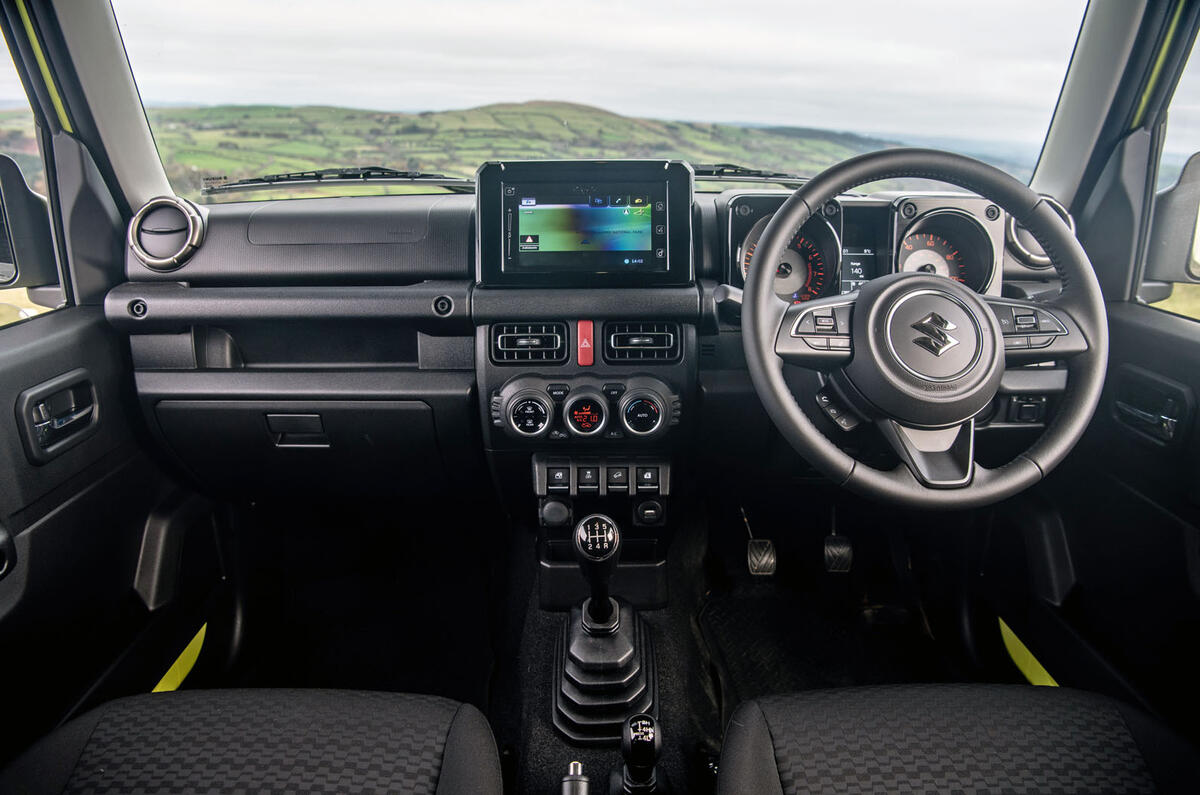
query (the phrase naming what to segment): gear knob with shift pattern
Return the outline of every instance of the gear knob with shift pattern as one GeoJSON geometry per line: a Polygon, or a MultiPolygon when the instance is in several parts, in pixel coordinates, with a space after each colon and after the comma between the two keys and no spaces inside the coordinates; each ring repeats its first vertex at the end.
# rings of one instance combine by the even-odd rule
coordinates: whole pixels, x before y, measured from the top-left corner
{"type": "Polygon", "coordinates": [[[643,713],[631,716],[625,721],[622,731],[621,750],[625,763],[623,771],[621,791],[622,795],[647,795],[661,791],[658,785],[656,770],[656,764],[661,753],[662,739],[656,719],[652,715],[643,713]]]}
{"type": "Polygon", "coordinates": [[[620,556],[621,536],[616,522],[604,514],[591,514],[582,519],[576,526],[574,534],[574,551],[583,575],[589,584],[590,597],[585,606],[588,618],[597,625],[606,625],[612,621],[616,607],[611,597],[609,584],[617,566],[620,556]]]}

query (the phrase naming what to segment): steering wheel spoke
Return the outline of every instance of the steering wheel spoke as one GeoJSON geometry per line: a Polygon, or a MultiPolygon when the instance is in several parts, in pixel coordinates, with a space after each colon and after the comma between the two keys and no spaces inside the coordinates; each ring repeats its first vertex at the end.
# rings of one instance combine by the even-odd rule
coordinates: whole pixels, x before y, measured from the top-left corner
{"type": "Polygon", "coordinates": [[[923,486],[934,489],[950,489],[968,487],[971,483],[975,474],[974,451],[974,419],[946,429],[929,430],[913,428],[889,419],[883,419],[877,423],[882,434],[914,476],[923,486]]]}
{"type": "Polygon", "coordinates": [[[1089,347],[1079,325],[1065,308],[1053,302],[1041,302],[1004,298],[986,297],[986,302],[997,319],[1003,335],[1006,365],[1020,365],[1048,361],[1064,360],[1087,352],[1089,347]]]}
{"type": "Polygon", "coordinates": [[[852,358],[851,315],[858,293],[847,294],[819,299],[789,306],[782,312],[775,343],[775,353],[787,363],[817,370],[831,370],[844,364],[852,358]]]}

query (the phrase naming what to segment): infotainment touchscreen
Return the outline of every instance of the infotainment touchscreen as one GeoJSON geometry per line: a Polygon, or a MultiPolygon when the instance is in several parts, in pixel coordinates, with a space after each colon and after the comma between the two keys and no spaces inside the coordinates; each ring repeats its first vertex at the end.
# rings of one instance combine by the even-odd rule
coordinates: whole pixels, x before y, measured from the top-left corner
{"type": "Polygon", "coordinates": [[[585,184],[533,183],[504,184],[504,270],[529,273],[582,272],[646,272],[667,270],[668,220],[666,185],[662,183],[589,183],[585,184]]]}
{"type": "Polygon", "coordinates": [[[680,161],[624,160],[490,162],[482,166],[476,176],[477,282],[484,286],[547,287],[615,287],[688,285],[694,283],[692,250],[693,175],[690,167],[680,161]]]}

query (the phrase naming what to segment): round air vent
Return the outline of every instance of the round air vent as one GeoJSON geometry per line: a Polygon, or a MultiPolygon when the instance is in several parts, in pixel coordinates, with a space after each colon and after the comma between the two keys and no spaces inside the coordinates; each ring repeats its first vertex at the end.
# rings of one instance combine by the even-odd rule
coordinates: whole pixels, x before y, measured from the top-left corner
{"type": "Polygon", "coordinates": [[[140,208],[130,223],[128,235],[128,245],[138,259],[149,268],[159,271],[167,271],[182,266],[202,242],[205,232],[205,219],[201,208],[186,199],[172,196],[163,196],[152,199],[140,208]]]}
{"type": "MultiPolygon", "coordinates": [[[[1023,227],[1017,224],[1013,216],[1009,214],[1006,224],[1006,241],[1007,245],[1017,258],[1030,268],[1048,268],[1052,262],[1032,235],[1023,227]]],[[[1044,201],[1061,216],[1073,234],[1075,231],[1075,223],[1072,217],[1063,205],[1053,198],[1043,194],[1044,201]]]]}

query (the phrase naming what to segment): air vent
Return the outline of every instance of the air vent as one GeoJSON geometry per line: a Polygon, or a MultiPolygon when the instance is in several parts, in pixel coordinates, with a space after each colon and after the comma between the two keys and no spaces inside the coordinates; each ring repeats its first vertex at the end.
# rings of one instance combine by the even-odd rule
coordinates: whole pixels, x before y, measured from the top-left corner
{"type": "MultiPolygon", "coordinates": [[[[1006,222],[1006,243],[1015,256],[1028,267],[1038,269],[1049,268],[1052,262],[1030,232],[1017,223],[1014,216],[1009,215],[1006,222]]],[[[1043,201],[1061,216],[1073,235],[1076,229],[1074,219],[1063,205],[1051,196],[1041,194],[1043,201]]]]}
{"type": "Polygon", "coordinates": [[[499,324],[491,327],[491,358],[495,364],[545,363],[561,363],[567,361],[567,326],[560,322],[499,324]]]}
{"type": "Polygon", "coordinates": [[[605,324],[604,339],[604,360],[610,363],[616,363],[633,361],[644,362],[673,362],[678,360],[680,355],[680,325],[673,323],[629,322],[614,322],[605,324]]]}
{"type": "Polygon", "coordinates": [[[134,255],[147,267],[157,271],[168,271],[180,267],[203,242],[205,227],[204,213],[199,207],[188,200],[172,196],[164,196],[151,199],[136,213],[130,224],[127,242],[134,255]]]}

